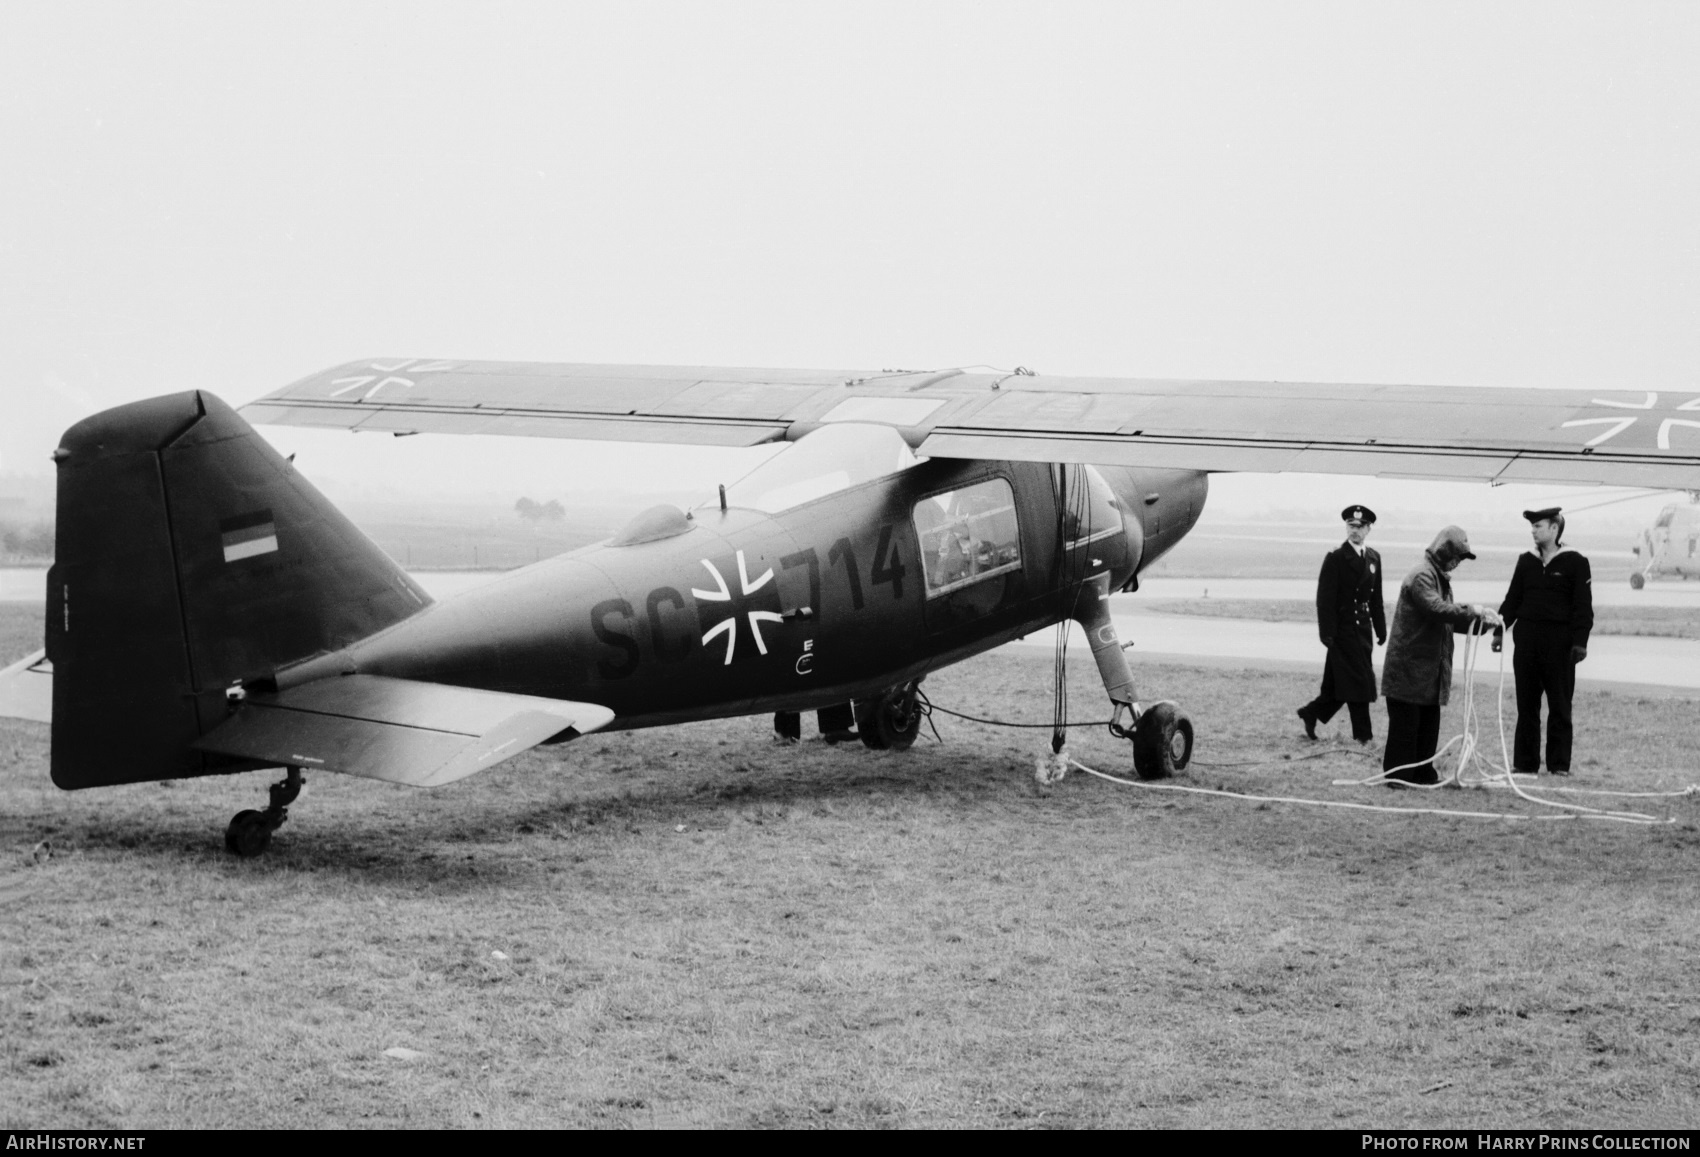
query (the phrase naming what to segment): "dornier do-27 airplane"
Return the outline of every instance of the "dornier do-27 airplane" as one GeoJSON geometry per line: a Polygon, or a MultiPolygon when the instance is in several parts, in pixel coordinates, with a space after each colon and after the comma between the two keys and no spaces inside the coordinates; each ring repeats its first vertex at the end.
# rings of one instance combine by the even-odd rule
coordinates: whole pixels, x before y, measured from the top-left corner
{"type": "Polygon", "coordinates": [[[906,748],[919,726],[918,685],[928,672],[1068,618],[1082,622],[1138,774],[1161,777],[1187,762],[1192,727],[1172,703],[1142,706],[1106,604],[1195,525],[1212,471],[1298,471],[1486,481],[1700,488],[1700,394],[1129,380],[970,372],[843,372],[394,360],[357,361],[306,378],[235,411],[207,391],[183,392],[110,409],[72,426],[58,448],[57,560],[48,577],[45,650],[0,674],[0,712],[51,721],[51,778],[66,789],[283,767],[269,807],[236,815],[226,841],[240,855],[263,850],[311,768],[424,786],[447,784],[531,748],[596,731],[853,703],[861,739],[873,748],[906,748]],[[607,541],[526,567],[439,604],[326,501],[248,422],[405,433],[486,434],[741,446],[790,444],[702,507],[647,509],[607,541]]]}

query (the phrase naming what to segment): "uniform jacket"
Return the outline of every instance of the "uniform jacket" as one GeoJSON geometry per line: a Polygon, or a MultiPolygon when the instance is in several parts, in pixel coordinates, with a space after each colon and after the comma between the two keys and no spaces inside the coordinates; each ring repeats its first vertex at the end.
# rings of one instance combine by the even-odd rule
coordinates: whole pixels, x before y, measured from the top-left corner
{"type": "Polygon", "coordinates": [[[1382,591],[1382,563],[1376,550],[1366,547],[1361,558],[1348,541],[1325,556],[1319,576],[1316,600],[1319,635],[1329,650],[1327,662],[1334,695],[1344,702],[1371,702],[1377,698],[1372,656],[1371,632],[1377,640],[1387,638],[1382,591]]]}
{"type": "Polygon", "coordinates": [[[1586,647],[1593,624],[1590,564],[1586,557],[1571,548],[1561,547],[1551,560],[1543,564],[1537,553],[1529,552],[1519,556],[1506,598],[1499,608],[1508,626],[1521,621],[1568,627],[1571,645],[1586,647]]]}
{"type": "Polygon", "coordinates": [[[1466,548],[1448,529],[1440,533],[1426,551],[1424,561],[1411,570],[1402,583],[1383,665],[1382,692],[1387,698],[1422,705],[1444,705],[1449,701],[1453,652],[1453,634],[1467,630],[1477,617],[1467,608],[1453,602],[1451,584],[1442,564],[1462,556],[1466,548]]]}

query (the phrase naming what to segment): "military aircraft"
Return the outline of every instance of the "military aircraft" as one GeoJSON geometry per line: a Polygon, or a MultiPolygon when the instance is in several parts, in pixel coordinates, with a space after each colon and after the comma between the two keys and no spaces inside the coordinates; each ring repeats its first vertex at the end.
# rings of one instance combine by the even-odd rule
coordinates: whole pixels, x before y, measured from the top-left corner
{"type": "Polygon", "coordinates": [[[1210,471],[1298,471],[1447,479],[1700,488],[1700,396],[1531,390],[1073,378],[966,370],[846,372],[375,359],[336,366],[235,409],[198,389],[117,407],[73,425],[58,448],[57,560],[48,575],[45,650],[0,674],[0,711],[51,722],[51,778],[66,789],[283,767],[267,808],[237,814],[225,838],[239,855],[263,851],[308,768],[425,786],[447,784],[531,748],[596,731],[853,703],[860,737],[871,748],[905,749],[920,725],[920,683],[929,672],[1065,619],[1083,623],[1121,735],[1141,776],[1168,775],[1190,759],[1192,724],[1167,700],[1142,706],[1106,603],[1187,534],[1204,507],[1210,471]],[[697,508],[652,507],[607,541],[532,565],[439,604],[320,495],[248,422],[415,434],[487,434],[742,446],[789,443],[764,464],[697,508]]]}
{"type": "Polygon", "coordinates": [[[1700,577],[1700,491],[1690,491],[1688,504],[1670,504],[1665,506],[1649,527],[1643,529],[1631,549],[1641,562],[1641,568],[1630,573],[1629,582],[1632,589],[1641,590],[1648,579],[1670,575],[1684,579],[1700,577]]]}

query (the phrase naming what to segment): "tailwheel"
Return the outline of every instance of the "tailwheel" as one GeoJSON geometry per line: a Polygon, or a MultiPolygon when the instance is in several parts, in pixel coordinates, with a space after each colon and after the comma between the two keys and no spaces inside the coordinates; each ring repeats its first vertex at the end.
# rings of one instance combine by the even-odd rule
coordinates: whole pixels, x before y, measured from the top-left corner
{"type": "Polygon", "coordinates": [[[304,783],[299,767],[291,766],[286,769],[286,778],[270,787],[270,804],[264,811],[244,810],[235,815],[227,828],[224,840],[228,851],[245,858],[256,856],[264,852],[269,845],[272,834],[288,819],[287,806],[295,801],[304,783]]]}
{"type": "Polygon", "coordinates": [[[1643,589],[1645,582],[1645,576],[1639,572],[1632,572],[1629,578],[1629,582],[1632,589],[1637,590],[1643,589]]]}
{"type": "Polygon", "coordinates": [[[888,690],[872,700],[857,700],[854,705],[857,728],[863,742],[868,748],[878,750],[906,750],[912,745],[918,733],[922,715],[919,702],[918,683],[911,683],[888,690]]]}
{"type": "Polygon", "coordinates": [[[1140,779],[1167,779],[1190,764],[1194,738],[1192,721],[1171,702],[1165,701],[1153,705],[1139,716],[1133,736],[1134,768],[1140,779]]]}

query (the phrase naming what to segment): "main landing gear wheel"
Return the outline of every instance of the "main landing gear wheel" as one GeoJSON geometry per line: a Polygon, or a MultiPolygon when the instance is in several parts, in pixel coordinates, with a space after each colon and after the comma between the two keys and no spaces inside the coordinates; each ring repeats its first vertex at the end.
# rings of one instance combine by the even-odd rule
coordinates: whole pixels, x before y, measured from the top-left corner
{"type": "Polygon", "coordinates": [[[868,748],[878,750],[906,750],[912,745],[919,732],[921,716],[918,700],[918,684],[911,683],[889,690],[872,700],[857,700],[854,705],[857,728],[863,742],[868,748]]]}
{"type": "Polygon", "coordinates": [[[235,815],[227,828],[224,840],[228,851],[245,858],[256,856],[267,850],[272,835],[287,819],[287,806],[295,801],[304,783],[300,767],[286,767],[286,778],[270,787],[270,804],[265,811],[245,810],[235,815]]]}
{"type": "Polygon", "coordinates": [[[1149,780],[1167,778],[1189,766],[1195,733],[1190,718],[1168,702],[1160,702],[1147,709],[1138,719],[1133,738],[1133,748],[1135,771],[1139,778],[1149,780]]]}

